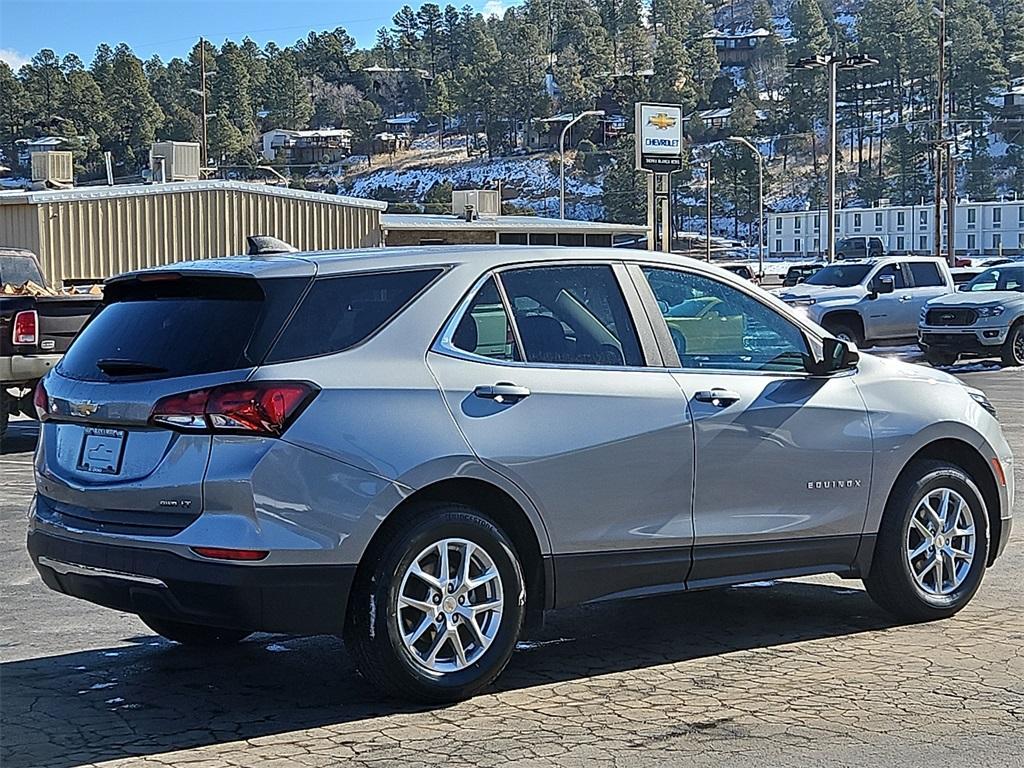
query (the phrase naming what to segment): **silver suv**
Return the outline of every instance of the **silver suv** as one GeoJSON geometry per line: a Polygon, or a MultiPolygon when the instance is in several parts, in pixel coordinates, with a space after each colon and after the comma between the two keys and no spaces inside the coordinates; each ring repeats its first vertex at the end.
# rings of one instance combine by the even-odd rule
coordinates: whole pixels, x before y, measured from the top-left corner
{"type": "Polygon", "coordinates": [[[586,602],[825,572],[863,580],[883,607],[910,621],[948,617],[967,604],[1008,539],[1013,492],[1011,455],[986,396],[942,372],[860,354],[752,284],[707,264],[667,255],[599,249],[433,247],[198,261],[129,274],[108,282],[103,306],[35,393],[43,423],[27,546],[44,581],[55,590],[135,614],[160,635],[186,644],[233,644],[255,630],[341,634],[365,677],[404,697],[448,701],[473,694],[501,673],[522,630],[549,609],[586,602]]]}

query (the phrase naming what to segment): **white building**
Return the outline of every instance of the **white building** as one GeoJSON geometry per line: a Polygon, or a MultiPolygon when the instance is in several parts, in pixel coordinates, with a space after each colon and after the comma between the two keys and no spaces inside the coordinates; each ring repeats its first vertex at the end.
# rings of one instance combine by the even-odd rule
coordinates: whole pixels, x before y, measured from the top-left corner
{"type": "MultiPolygon", "coordinates": [[[[928,204],[841,209],[836,212],[835,237],[876,236],[881,238],[888,252],[928,254],[934,252],[934,205],[928,204]]],[[[977,201],[961,200],[955,205],[954,244],[956,253],[983,255],[1016,254],[1024,252],[1024,200],[977,201]]],[[[822,235],[822,226],[827,216],[826,210],[815,210],[771,213],[768,217],[767,246],[771,256],[790,257],[811,257],[821,255],[827,250],[827,241],[822,235]]],[[[946,242],[945,226],[946,210],[942,209],[942,244],[946,242]]]]}

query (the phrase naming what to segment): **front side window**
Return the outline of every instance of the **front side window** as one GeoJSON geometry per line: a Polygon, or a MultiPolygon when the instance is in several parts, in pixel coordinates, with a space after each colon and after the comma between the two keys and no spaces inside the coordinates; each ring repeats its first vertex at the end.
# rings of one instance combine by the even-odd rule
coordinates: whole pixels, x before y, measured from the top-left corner
{"type": "Polygon", "coordinates": [[[806,281],[808,284],[839,287],[849,287],[860,284],[871,268],[869,264],[837,264],[824,267],[816,272],[806,281]]]}
{"type": "Polygon", "coordinates": [[[654,294],[684,369],[723,369],[769,371],[804,371],[807,352],[806,340],[798,328],[780,314],[739,290],[706,277],[690,273],[646,266],[643,271],[654,294]]]}
{"type": "Polygon", "coordinates": [[[940,273],[937,264],[930,262],[911,262],[909,266],[914,282],[915,287],[935,287],[945,285],[940,273]]]}
{"type": "Polygon", "coordinates": [[[643,366],[644,361],[635,329],[612,268],[606,265],[575,265],[534,267],[505,271],[500,277],[512,310],[526,362],[572,365],[643,366]]]}
{"type": "Polygon", "coordinates": [[[878,270],[873,279],[873,282],[877,282],[881,277],[892,277],[894,280],[894,289],[905,289],[907,284],[904,275],[903,264],[889,264],[878,270]]]}
{"type": "Polygon", "coordinates": [[[503,361],[517,361],[521,359],[512,331],[508,316],[493,277],[485,282],[471,302],[452,335],[451,343],[457,349],[477,355],[503,361]]]}

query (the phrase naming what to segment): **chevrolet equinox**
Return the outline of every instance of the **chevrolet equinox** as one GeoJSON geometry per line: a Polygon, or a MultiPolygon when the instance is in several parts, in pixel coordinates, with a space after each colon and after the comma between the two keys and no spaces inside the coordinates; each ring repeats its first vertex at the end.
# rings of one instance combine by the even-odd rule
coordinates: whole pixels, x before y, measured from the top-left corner
{"type": "Polygon", "coordinates": [[[707,264],[669,255],[619,250],[476,246],[387,249],[205,260],[130,273],[108,281],[103,304],[34,394],[42,424],[27,545],[41,577],[53,590],[138,615],[155,632],[181,644],[234,644],[255,631],[340,634],[364,676],[387,692],[440,702],[468,697],[493,681],[508,662],[522,627],[555,608],[593,601],[820,573],[863,579],[872,598],[902,620],[948,618],[968,602],[1009,537],[1013,491],[1011,454],[986,395],[939,371],[861,353],[750,283],[707,264]]]}

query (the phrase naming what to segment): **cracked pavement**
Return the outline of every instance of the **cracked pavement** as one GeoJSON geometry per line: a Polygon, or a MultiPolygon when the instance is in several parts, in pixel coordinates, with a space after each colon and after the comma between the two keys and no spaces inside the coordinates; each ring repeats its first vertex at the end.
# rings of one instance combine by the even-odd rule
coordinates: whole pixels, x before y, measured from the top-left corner
{"type": "MultiPolygon", "coordinates": [[[[1016,511],[1018,530],[970,606],[950,621],[897,626],[865,596],[860,582],[821,577],[588,607],[552,614],[543,629],[523,642],[496,687],[470,701],[441,708],[408,707],[385,699],[358,677],[338,639],[257,635],[233,650],[187,650],[153,635],[135,618],[48,592],[39,581],[24,550],[24,517],[31,491],[30,464],[35,425],[15,421],[0,458],[0,589],[0,763],[6,768],[103,766],[219,768],[223,766],[615,766],[846,766],[931,765],[956,761],[974,766],[1024,766],[1024,611],[1019,584],[1024,578],[1020,496],[1016,511]]],[[[1018,370],[964,373],[964,380],[985,390],[997,407],[1016,457],[1024,457],[1024,374],[1018,370]]],[[[1024,461],[1017,460],[1016,483],[1024,489],[1024,461]]]]}

